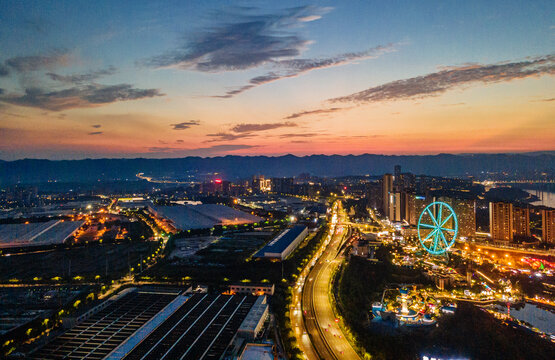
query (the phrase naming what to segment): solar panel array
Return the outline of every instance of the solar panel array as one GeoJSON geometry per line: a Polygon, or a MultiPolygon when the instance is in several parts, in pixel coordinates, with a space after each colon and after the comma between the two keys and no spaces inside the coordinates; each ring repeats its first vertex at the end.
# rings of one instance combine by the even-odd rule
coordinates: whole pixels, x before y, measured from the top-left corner
{"type": "Polygon", "coordinates": [[[106,356],[171,302],[176,298],[176,294],[136,291],[128,293],[78,325],[58,337],[34,353],[30,355],[30,359],[102,359],[106,356]]]}
{"type": "Polygon", "coordinates": [[[149,359],[220,359],[256,300],[255,296],[243,296],[209,295],[195,294],[162,324],[129,353],[124,359],[128,360],[149,359]]]}

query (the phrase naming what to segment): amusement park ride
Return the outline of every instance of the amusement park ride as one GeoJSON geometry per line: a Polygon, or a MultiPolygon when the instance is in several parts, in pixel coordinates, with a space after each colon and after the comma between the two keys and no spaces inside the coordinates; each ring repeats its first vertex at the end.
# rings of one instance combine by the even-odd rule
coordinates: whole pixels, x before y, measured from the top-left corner
{"type": "MultiPolygon", "coordinates": [[[[418,232],[418,237],[421,245],[430,255],[439,257],[443,256],[448,261],[448,251],[455,243],[458,232],[458,220],[456,214],[451,206],[444,202],[433,202],[426,206],[420,215],[417,228],[418,232]]],[[[389,318],[395,319],[401,323],[408,325],[432,325],[436,322],[430,318],[429,314],[420,314],[408,307],[412,302],[408,288],[405,287],[398,289],[399,293],[396,300],[401,306],[393,311],[387,311],[385,306],[384,299],[386,291],[394,289],[386,289],[382,296],[382,301],[374,303],[372,308],[372,312],[381,319],[385,320],[389,318]]]]}
{"type": "Polygon", "coordinates": [[[458,222],[456,214],[450,205],[444,202],[432,202],[424,209],[420,215],[417,228],[419,240],[421,245],[429,254],[436,255],[442,255],[447,256],[447,251],[454,245],[458,231],[458,222]]]}

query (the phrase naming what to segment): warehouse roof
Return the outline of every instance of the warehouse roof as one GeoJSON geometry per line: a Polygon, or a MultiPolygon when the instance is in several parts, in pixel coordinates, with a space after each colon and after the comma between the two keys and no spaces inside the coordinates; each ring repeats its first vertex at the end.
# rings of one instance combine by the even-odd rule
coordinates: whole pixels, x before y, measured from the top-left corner
{"type": "Polygon", "coordinates": [[[259,257],[263,257],[267,253],[282,253],[307,227],[303,225],[296,225],[291,228],[287,229],[281,233],[258,252],[255,256],[259,257]]]}

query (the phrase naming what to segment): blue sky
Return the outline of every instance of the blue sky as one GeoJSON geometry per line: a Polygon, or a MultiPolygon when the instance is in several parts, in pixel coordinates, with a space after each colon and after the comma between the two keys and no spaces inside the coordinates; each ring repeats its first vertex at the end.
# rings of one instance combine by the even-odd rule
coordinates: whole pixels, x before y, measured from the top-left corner
{"type": "Polygon", "coordinates": [[[324,1],[312,2],[284,1],[160,1],[1,1],[0,12],[0,111],[5,120],[0,123],[0,158],[42,157],[55,158],[214,155],[236,154],[385,153],[490,152],[546,150],[555,142],[555,126],[547,120],[553,117],[554,82],[555,4],[551,1],[324,1]],[[476,137],[460,141],[455,134],[464,130],[476,137]],[[427,133],[439,133],[444,140],[431,144],[427,133]],[[543,134],[539,141],[532,141],[540,129],[543,134]],[[365,96],[353,95],[368,90],[365,96]],[[514,105],[519,111],[507,110],[514,105]]]}

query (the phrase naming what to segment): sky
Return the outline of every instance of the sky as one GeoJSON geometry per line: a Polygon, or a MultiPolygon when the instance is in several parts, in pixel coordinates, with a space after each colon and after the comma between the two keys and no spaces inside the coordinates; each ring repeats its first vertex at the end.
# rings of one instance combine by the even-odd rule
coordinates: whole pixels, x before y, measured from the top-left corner
{"type": "Polygon", "coordinates": [[[210,156],[240,155],[379,154],[495,153],[555,150],[555,1],[316,1],[18,1],[0,0],[0,160],[29,158],[56,159],[210,156]]]}

